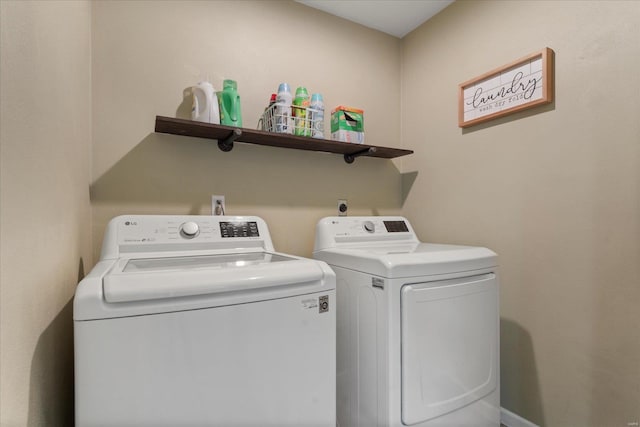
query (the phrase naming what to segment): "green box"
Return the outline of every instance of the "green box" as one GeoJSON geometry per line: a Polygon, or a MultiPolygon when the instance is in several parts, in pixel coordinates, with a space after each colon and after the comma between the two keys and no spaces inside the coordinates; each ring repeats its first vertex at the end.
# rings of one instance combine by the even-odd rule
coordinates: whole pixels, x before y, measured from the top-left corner
{"type": "Polygon", "coordinates": [[[331,111],[331,125],[332,139],[345,142],[360,143],[364,143],[364,129],[363,110],[350,107],[338,106],[331,111]]]}

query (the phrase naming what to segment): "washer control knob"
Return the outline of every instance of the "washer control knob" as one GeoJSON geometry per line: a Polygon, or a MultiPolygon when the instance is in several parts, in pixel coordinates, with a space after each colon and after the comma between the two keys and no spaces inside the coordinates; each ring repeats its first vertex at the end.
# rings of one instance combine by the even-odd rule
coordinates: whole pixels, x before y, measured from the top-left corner
{"type": "Polygon", "coordinates": [[[180,230],[180,234],[184,237],[190,239],[196,237],[199,233],[199,227],[197,223],[190,221],[181,225],[180,230]]]}
{"type": "Polygon", "coordinates": [[[373,222],[369,221],[365,221],[363,224],[364,229],[368,232],[373,233],[375,230],[375,226],[373,222]]]}

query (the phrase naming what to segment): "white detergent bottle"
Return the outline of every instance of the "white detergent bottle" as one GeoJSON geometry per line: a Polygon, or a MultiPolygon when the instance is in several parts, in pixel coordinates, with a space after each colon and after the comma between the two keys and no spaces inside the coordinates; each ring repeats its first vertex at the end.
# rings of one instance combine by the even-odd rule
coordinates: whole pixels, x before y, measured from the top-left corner
{"type": "Polygon", "coordinates": [[[289,85],[286,83],[281,83],[278,88],[278,92],[276,98],[276,107],[275,111],[276,117],[275,123],[276,121],[275,131],[278,133],[292,134],[292,129],[290,125],[291,109],[293,98],[289,85]]]}
{"type": "Polygon", "coordinates": [[[192,111],[191,116],[192,120],[202,122],[216,124],[220,124],[220,117],[217,97],[213,85],[207,81],[203,81],[192,87],[193,98],[192,111]]]}

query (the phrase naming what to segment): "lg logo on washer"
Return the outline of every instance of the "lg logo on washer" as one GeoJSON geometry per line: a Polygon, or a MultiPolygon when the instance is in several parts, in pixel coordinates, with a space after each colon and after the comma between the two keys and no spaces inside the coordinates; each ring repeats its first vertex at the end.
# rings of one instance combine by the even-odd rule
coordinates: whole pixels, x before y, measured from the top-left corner
{"type": "Polygon", "coordinates": [[[319,313],[324,313],[329,311],[329,304],[328,295],[324,295],[319,297],[319,313]]]}
{"type": "Polygon", "coordinates": [[[329,295],[322,295],[317,298],[306,298],[301,301],[304,309],[313,309],[318,308],[318,313],[324,313],[329,312],[329,295]]]}

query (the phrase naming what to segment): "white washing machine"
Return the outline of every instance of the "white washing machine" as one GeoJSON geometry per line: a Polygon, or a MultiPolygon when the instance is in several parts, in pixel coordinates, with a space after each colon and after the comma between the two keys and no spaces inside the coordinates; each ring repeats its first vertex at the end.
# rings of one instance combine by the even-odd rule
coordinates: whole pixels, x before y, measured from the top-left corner
{"type": "Polygon", "coordinates": [[[400,217],[332,217],[322,219],[317,225],[314,257],[328,263],[337,274],[337,420],[340,427],[406,426],[433,427],[498,427],[500,423],[499,380],[499,302],[496,254],[485,248],[420,243],[407,219],[400,217]]]}
{"type": "Polygon", "coordinates": [[[258,217],[192,216],[121,216],[112,220],[107,228],[100,260],[90,273],[77,287],[74,304],[76,426],[225,426],[335,426],[335,274],[325,263],[275,252],[266,223],[258,217]]]}

